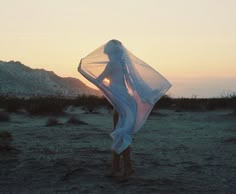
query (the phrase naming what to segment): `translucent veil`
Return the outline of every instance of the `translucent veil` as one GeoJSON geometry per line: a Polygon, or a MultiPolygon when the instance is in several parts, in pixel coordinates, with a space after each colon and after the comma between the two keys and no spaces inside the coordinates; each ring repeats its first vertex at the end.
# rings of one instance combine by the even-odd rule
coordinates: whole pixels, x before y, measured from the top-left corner
{"type": "Polygon", "coordinates": [[[156,102],[164,95],[171,86],[171,84],[159,73],[147,64],[133,55],[117,40],[112,40],[100,47],[81,60],[78,69],[81,74],[100,89],[104,95],[117,111],[119,115],[119,119],[117,124],[111,135],[113,140],[112,149],[118,153],[120,153],[130,145],[132,141],[132,134],[136,133],[143,125],[156,102]]]}

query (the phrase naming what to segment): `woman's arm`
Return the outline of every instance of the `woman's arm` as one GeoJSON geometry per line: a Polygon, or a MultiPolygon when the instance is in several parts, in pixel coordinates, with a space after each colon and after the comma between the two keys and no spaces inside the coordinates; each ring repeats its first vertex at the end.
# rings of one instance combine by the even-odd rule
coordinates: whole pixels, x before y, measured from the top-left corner
{"type": "Polygon", "coordinates": [[[101,81],[106,78],[109,78],[110,73],[111,75],[112,68],[110,64],[108,63],[106,66],[106,67],[102,73],[96,78],[96,80],[101,81]]]}

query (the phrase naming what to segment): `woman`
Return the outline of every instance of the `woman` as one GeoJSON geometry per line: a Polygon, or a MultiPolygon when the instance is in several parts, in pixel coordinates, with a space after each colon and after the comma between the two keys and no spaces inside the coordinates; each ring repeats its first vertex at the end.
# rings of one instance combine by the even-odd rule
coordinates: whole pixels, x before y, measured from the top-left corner
{"type": "Polygon", "coordinates": [[[120,162],[121,157],[123,157],[124,163],[124,172],[123,177],[127,177],[133,173],[130,157],[130,146],[132,142],[132,135],[141,129],[156,102],[164,95],[171,86],[171,84],[160,74],[146,63],[136,57],[125,48],[122,43],[116,40],[110,40],[108,43],[97,49],[86,57],[81,60],[78,70],[82,75],[98,87],[102,91],[104,95],[113,106],[115,110],[113,116],[113,132],[110,134],[113,140],[111,150],[112,148],[113,158],[111,176],[116,176],[121,171],[120,162]]]}

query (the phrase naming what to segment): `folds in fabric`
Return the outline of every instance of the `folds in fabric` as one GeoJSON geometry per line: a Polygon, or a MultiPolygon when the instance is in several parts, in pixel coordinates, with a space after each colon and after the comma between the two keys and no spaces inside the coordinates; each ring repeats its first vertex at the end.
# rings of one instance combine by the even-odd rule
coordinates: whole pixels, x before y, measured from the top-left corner
{"type": "Polygon", "coordinates": [[[81,74],[100,89],[104,95],[117,111],[119,115],[119,119],[117,125],[111,134],[113,140],[112,149],[118,153],[120,153],[130,145],[132,141],[132,134],[136,133],[143,125],[156,102],[164,95],[171,86],[171,84],[159,73],[146,63],[136,57],[123,46],[122,43],[116,40],[112,40],[100,47],[81,60],[78,69],[81,74]]]}

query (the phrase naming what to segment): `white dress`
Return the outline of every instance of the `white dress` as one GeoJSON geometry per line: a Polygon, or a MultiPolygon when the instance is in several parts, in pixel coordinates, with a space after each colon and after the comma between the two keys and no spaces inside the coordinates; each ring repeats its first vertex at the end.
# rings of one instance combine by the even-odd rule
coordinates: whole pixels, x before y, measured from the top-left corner
{"type": "Polygon", "coordinates": [[[112,40],[102,46],[81,60],[79,65],[78,70],[82,75],[98,87],[102,91],[104,95],[117,111],[119,115],[119,119],[117,124],[111,135],[113,140],[112,149],[119,154],[131,144],[132,140],[132,134],[136,133],[143,125],[156,102],[164,95],[171,86],[171,85],[166,79],[150,66],[133,55],[117,40],[112,40]]]}

